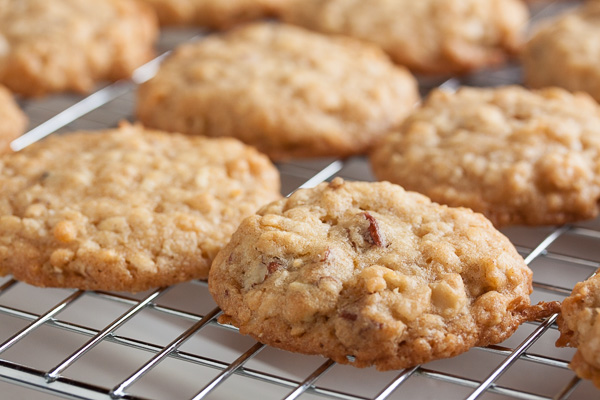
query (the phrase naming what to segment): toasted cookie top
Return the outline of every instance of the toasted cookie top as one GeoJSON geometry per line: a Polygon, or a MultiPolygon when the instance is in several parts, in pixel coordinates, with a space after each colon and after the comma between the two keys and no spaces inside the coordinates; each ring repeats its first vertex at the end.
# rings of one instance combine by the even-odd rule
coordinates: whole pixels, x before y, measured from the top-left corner
{"type": "Polygon", "coordinates": [[[523,28],[527,25],[528,15],[526,6],[519,0],[351,0],[292,0],[282,3],[280,13],[284,21],[296,24],[325,33],[344,34],[365,40],[381,46],[396,62],[416,71],[428,73],[458,73],[503,61],[508,53],[514,52],[521,44],[523,28]]]}
{"type": "Polygon", "coordinates": [[[597,62],[600,58],[600,1],[588,1],[583,6],[544,23],[537,29],[524,48],[522,58],[525,83],[532,87],[559,86],[572,91],[585,91],[600,102],[600,66],[597,62]]]}
{"type": "Polygon", "coordinates": [[[557,346],[567,346],[576,347],[577,351],[570,365],[579,377],[592,380],[595,385],[600,388],[600,315],[598,311],[600,307],[600,275],[596,275],[576,285],[571,295],[564,300],[561,306],[561,314],[558,320],[559,328],[561,335],[557,342],[557,346]]]}
{"type": "Polygon", "coordinates": [[[210,271],[209,290],[224,313],[223,320],[238,326],[242,333],[251,335],[260,341],[284,349],[311,354],[321,354],[340,362],[362,367],[373,365],[382,370],[407,367],[435,359],[457,355],[474,346],[500,342],[510,335],[522,321],[543,315],[556,305],[530,307],[531,272],[509,241],[480,214],[461,208],[451,208],[433,203],[426,197],[389,183],[346,182],[338,178],[313,189],[296,191],[291,197],[266,205],[255,215],[245,219],[226,246],[218,254],[210,271]]]}
{"type": "Polygon", "coordinates": [[[0,274],[11,274],[16,278],[38,286],[73,287],[87,289],[139,291],[197,278],[206,279],[212,260],[242,219],[256,211],[260,206],[279,197],[279,177],[277,171],[265,156],[233,139],[211,139],[143,130],[138,126],[125,126],[118,129],[95,132],[82,132],[52,137],[16,153],[8,154],[0,159],[0,267],[0,274]]]}
{"type": "Polygon", "coordinates": [[[137,1],[129,0],[106,0],[100,1],[78,0],[0,0],[0,81],[16,93],[31,96],[60,91],[88,92],[98,80],[115,80],[128,77],[134,69],[151,58],[153,51],[152,47],[158,33],[156,18],[151,9],[137,1]]]}
{"type": "Polygon", "coordinates": [[[418,100],[416,81],[404,68],[394,66],[380,49],[349,38],[327,37],[283,24],[259,23],[179,47],[163,64],[155,77],[140,87],[138,94],[137,116],[145,125],[171,131],[212,136],[234,136],[264,152],[274,159],[315,156],[345,156],[365,152],[377,138],[392,127],[398,126],[418,100]]]}
{"type": "Polygon", "coordinates": [[[10,151],[10,143],[21,134],[22,134],[27,123],[27,119],[24,113],[20,109],[14,100],[11,94],[4,86],[0,85],[0,154],[4,152],[10,151]]]}
{"type": "Polygon", "coordinates": [[[275,5],[287,0],[143,0],[154,8],[158,16],[161,25],[198,25],[211,28],[221,29],[230,27],[236,24],[269,16],[273,14],[275,5]]]}
{"type": "Polygon", "coordinates": [[[595,218],[600,197],[600,108],[590,97],[582,93],[572,94],[560,89],[549,89],[531,91],[515,86],[495,88],[463,88],[453,94],[438,90],[432,93],[422,106],[409,117],[401,129],[387,135],[372,153],[371,163],[377,179],[388,180],[399,184],[407,189],[424,193],[435,201],[454,206],[464,206],[485,214],[497,226],[512,224],[558,224],[576,220],[595,218]]]}

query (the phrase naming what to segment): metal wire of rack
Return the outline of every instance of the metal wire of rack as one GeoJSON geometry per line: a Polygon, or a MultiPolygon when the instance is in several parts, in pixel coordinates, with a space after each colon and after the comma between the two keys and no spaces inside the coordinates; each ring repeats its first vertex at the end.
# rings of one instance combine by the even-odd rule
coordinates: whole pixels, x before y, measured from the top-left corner
{"type": "MultiPolygon", "coordinates": [[[[74,399],[219,398],[347,399],[433,399],[437,398],[554,400],[598,398],[599,392],[588,382],[579,380],[567,367],[574,350],[555,348],[553,344],[558,336],[554,316],[545,321],[525,324],[509,339],[500,345],[474,349],[455,358],[437,361],[400,371],[378,372],[372,369],[361,370],[318,357],[294,354],[271,348],[239,334],[234,327],[219,324],[216,319],[220,311],[209,295],[205,282],[196,281],[134,295],[121,293],[36,288],[6,277],[0,279],[0,397],[36,399],[56,396],[74,399]]],[[[566,226],[538,228],[515,227],[504,230],[534,272],[534,300],[561,300],[568,295],[576,282],[587,279],[600,265],[600,220],[566,226]]],[[[109,127],[121,119],[131,117],[135,85],[150,77],[160,60],[156,60],[138,70],[132,81],[114,83],[82,99],[68,94],[22,103],[34,127],[29,135],[13,144],[18,149],[27,145],[26,138],[37,140],[52,132],[109,127]]],[[[301,187],[311,187],[334,176],[342,176],[348,179],[372,180],[366,160],[359,157],[346,160],[313,160],[279,164],[283,192],[288,193],[301,187]]],[[[467,84],[501,84],[515,82],[515,67],[485,71],[456,81],[436,82],[433,86],[467,84]]],[[[180,31],[163,37],[163,50],[196,36],[197,32],[180,31]]],[[[535,13],[536,18],[556,11],[550,7],[540,7],[535,13]]],[[[425,92],[431,85],[423,83],[422,87],[425,92]]]]}

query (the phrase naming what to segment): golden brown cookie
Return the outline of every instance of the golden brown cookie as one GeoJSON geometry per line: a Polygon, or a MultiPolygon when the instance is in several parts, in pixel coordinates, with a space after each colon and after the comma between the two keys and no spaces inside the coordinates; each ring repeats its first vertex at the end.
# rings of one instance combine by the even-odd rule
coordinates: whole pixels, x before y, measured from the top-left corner
{"type": "Polygon", "coordinates": [[[153,45],[158,33],[156,17],[149,7],[134,0],[105,0],[101,1],[79,0],[0,0],[0,81],[16,93],[29,96],[37,96],[53,92],[66,91],[86,92],[91,90],[96,82],[103,80],[116,80],[129,77],[134,69],[150,59],[154,53],[153,45]]]}
{"type": "Polygon", "coordinates": [[[27,119],[24,113],[20,109],[14,100],[11,94],[4,86],[0,85],[0,154],[10,151],[10,143],[24,132],[27,123],[27,119]]]}
{"type": "Polygon", "coordinates": [[[464,206],[483,213],[497,226],[512,224],[558,224],[597,217],[600,194],[600,109],[595,101],[583,93],[573,94],[561,89],[548,89],[532,91],[516,86],[494,88],[463,88],[454,93],[448,93],[441,90],[434,91],[419,109],[408,117],[402,128],[389,134],[380,142],[371,155],[371,165],[378,179],[391,181],[429,196],[434,201],[453,206],[464,206]]]}
{"type": "Polygon", "coordinates": [[[389,183],[346,182],[338,178],[313,189],[296,191],[290,198],[271,203],[243,221],[229,243],[217,256],[210,271],[209,290],[225,314],[220,321],[231,323],[261,342],[287,350],[330,357],[337,362],[363,367],[374,365],[381,370],[404,368],[439,358],[455,356],[474,346],[482,346],[503,341],[524,321],[546,316],[559,307],[557,302],[530,306],[531,272],[509,241],[481,215],[466,209],[441,206],[418,194],[389,183]]]}
{"type": "Polygon", "coordinates": [[[83,132],[55,136],[0,159],[0,246],[0,275],[12,274],[15,278],[38,286],[69,287],[86,289],[138,291],[194,279],[206,279],[212,260],[244,217],[250,215],[262,205],[280,197],[278,172],[265,156],[231,138],[211,139],[144,130],[140,127],[124,125],[118,129],[96,132],[83,132]]]}
{"type": "Polygon", "coordinates": [[[224,29],[240,23],[267,17],[273,15],[274,11],[274,6],[285,0],[143,0],[154,8],[158,16],[161,25],[197,25],[215,29],[224,29]]]}
{"type": "Polygon", "coordinates": [[[327,37],[290,26],[260,22],[222,35],[215,35],[201,41],[181,46],[163,64],[155,77],[141,86],[138,93],[137,116],[146,126],[195,135],[232,136],[254,146],[274,159],[283,159],[292,157],[345,156],[366,152],[374,140],[393,127],[398,126],[418,100],[416,81],[404,68],[394,66],[379,49],[352,39],[327,37]]]}
{"type": "Polygon", "coordinates": [[[524,80],[527,85],[536,88],[548,86],[559,86],[572,91],[585,91],[600,102],[600,66],[598,62],[600,58],[600,1],[591,1],[575,10],[563,15],[542,25],[525,46],[522,56],[524,80]]]}
{"type": "Polygon", "coordinates": [[[328,0],[291,0],[282,4],[280,13],[283,20],[325,33],[344,34],[371,42],[380,46],[398,63],[418,72],[431,73],[461,73],[477,68],[499,63],[505,60],[507,53],[513,53],[521,46],[522,32],[528,21],[527,7],[519,0],[328,0]]]}
{"type": "Polygon", "coordinates": [[[592,380],[595,386],[600,389],[600,275],[596,275],[576,285],[570,296],[566,298],[562,304],[558,323],[561,334],[556,345],[562,347],[567,346],[576,347],[577,351],[569,365],[579,377],[592,380]]]}

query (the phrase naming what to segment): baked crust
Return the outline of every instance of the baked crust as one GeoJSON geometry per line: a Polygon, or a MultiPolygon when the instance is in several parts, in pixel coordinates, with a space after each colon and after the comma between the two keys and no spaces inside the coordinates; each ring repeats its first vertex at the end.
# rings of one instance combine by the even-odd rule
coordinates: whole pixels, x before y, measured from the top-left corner
{"type": "Polygon", "coordinates": [[[550,86],[558,86],[571,91],[585,91],[600,102],[600,67],[598,63],[600,56],[600,1],[588,1],[582,6],[540,25],[523,49],[522,60],[525,83],[529,86],[535,88],[550,86]]]}
{"type": "Polygon", "coordinates": [[[446,207],[433,203],[426,197],[389,183],[346,182],[337,178],[313,189],[297,191],[288,198],[271,203],[243,221],[231,240],[217,256],[210,271],[209,290],[224,313],[220,321],[230,323],[263,343],[295,352],[323,355],[341,363],[362,367],[374,365],[381,370],[404,368],[436,359],[454,356],[471,348],[500,342],[512,334],[521,322],[546,316],[558,309],[557,302],[530,306],[531,272],[509,241],[481,215],[466,209],[446,207]]]}
{"type": "Polygon", "coordinates": [[[10,143],[24,132],[27,122],[27,118],[14,100],[11,94],[4,86],[0,85],[0,154],[11,151],[10,148],[10,143]]]}
{"type": "Polygon", "coordinates": [[[379,45],[398,63],[418,72],[444,74],[464,73],[474,69],[503,62],[508,54],[516,52],[521,47],[523,31],[528,21],[528,8],[519,0],[373,0],[369,1],[355,0],[291,0],[281,4],[280,14],[283,20],[325,33],[349,35],[379,45]]]}
{"type": "Polygon", "coordinates": [[[579,377],[592,380],[595,386],[600,388],[600,313],[600,274],[577,284],[569,297],[564,300],[561,306],[561,314],[558,320],[559,328],[561,335],[557,342],[557,346],[563,347],[568,346],[578,348],[570,364],[570,368],[574,370],[579,377]]]}
{"type": "Polygon", "coordinates": [[[225,29],[241,23],[272,16],[275,8],[279,3],[286,0],[144,0],[144,2],[151,6],[156,12],[161,25],[197,25],[214,29],[225,29]]]}
{"type": "Polygon", "coordinates": [[[233,136],[278,160],[296,157],[344,156],[365,153],[377,138],[390,129],[399,125],[419,99],[416,81],[408,71],[391,63],[385,54],[375,47],[349,38],[327,37],[298,28],[281,24],[259,23],[181,46],[163,64],[155,77],[141,86],[138,93],[137,116],[148,127],[196,135],[219,136],[233,136]]]}
{"type": "Polygon", "coordinates": [[[37,286],[66,287],[95,290],[114,290],[135,292],[194,279],[207,279],[210,263],[243,218],[254,212],[262,205],[279,197],[279,174],[265,156],[231,138],[211,139],[144,130],[138,126],[123,125],[118,129],[57,135],[0,159],[0,257],[0,275],[11,274],[16,278],[37,286]]]}
{"type": "Polygon", "coordinates": [[[388,180],[429,196],[432,200],[453,206],[464,206],[483,213],[497,226],[516,224],[538,225],[563,223],[594,218],[598,215],[598,202],[600,195],[600,109],[595,101],[584,93],[572,94],[564,90],[555,88],[532,91],[516,86],[494,88],[461,88],[455,94],[437,90],[406,121],[400,130],[390,133],[377,146],[371,155],[371,166],[379,180],[388,180]]]}
{"type": "Polygon", "coordinates": [[[116,80],[129,77],[135,68],[152,58],[154,54],[153,46],[158,34],[158,26],[155,15],[149,7],[134,0],[106,0],[100,1],[78,0],[0,0],[0,82],[16,93],[28,96],[38,96],[54,92],[70,91],[81,92],[90,92],[99,80],[116,80]]]}

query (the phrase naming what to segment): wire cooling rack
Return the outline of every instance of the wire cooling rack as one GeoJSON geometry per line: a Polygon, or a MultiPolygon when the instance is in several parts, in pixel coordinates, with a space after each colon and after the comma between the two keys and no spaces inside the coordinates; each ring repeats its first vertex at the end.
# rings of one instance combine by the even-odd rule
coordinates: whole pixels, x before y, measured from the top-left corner
{"type": "MultiPolygon", "coordinates": [[[[0,281],[0,399],[41,399],[59,397],[75,399],[287,399],[419,399],[597,399],[600,394],[589,382],[580,380],[567,368],[574,349],[558,349],[553,345],[558,336],[554,316],[545,321],[525,324],[509,339],[500,345],[474,349],[455,358],[436,361],[405,370],[383,372],[340,365],[320,357],[295,354],[265,346],[216,321],[220,311],[210,296],[205,282],[196,281],[134,295],[119,293],[36,288],[4,276],[0,281]]],[[[516,227],[504,230],[534,272],[534,290],[532,301],[565,299],[576,282],[586,279],[600,266],[600,220],[566,226],[537,228],[516,227]]],[[[160,59],[138,69],[132,80],[109,85],[84,98],[71,95],[61,95],[21,103],[30,118],[31,133],[13,144],[16,149],[26,146],[25,138],[39,139],[49,133],[111,127],[123,119],[132,119],[135,85],[150,78],[160,59]]],[[[279,164],[284,195],[300,187],[309,187],[336,176],[358,180],[373,180],[366,160],[360,157],[341,161],[325,159],[279,164]]],[[[442,82],[420,82],[423,93],[436,86],[493,85],[519,82],[518,66],[509,66],[501,69],[484,71],[461,79],[442,82]]],[[[163,35],[160,46],[163,52],[200,33],[193,31],[174,31],[163,35]]],[[[556,13],[559,3],[532,8],[535,19],[556,13]]]]}

